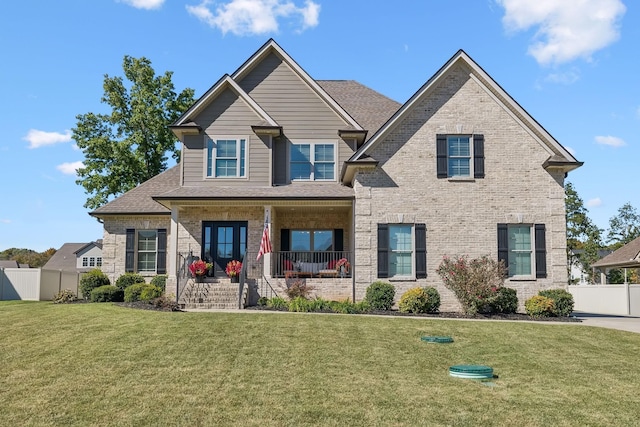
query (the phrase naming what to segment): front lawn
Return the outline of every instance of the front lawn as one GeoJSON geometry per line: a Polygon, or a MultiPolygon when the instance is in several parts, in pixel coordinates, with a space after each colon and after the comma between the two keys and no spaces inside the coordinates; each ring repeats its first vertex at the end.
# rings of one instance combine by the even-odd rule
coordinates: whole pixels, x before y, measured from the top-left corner
{"type": "Polygon", "coordinates": [[[640,334],[570,324],[445,320],[419,318],[283,313],[179,313],[136,310],[107,304],[56,305],[46,302],[0,302],[0,425],[139,425],[338,426],[406,425],[505,426],[571,426],[634,425],[637,421],[640,370],[635,368],[640,348],[640,334]],[[488,384],[448,376],[448,367],[458,364],[490,365],[498,377],[488,384]],[[421,341],[423,335],[451,335],[456,341],[451,344],[432,344],[421,341]]]}

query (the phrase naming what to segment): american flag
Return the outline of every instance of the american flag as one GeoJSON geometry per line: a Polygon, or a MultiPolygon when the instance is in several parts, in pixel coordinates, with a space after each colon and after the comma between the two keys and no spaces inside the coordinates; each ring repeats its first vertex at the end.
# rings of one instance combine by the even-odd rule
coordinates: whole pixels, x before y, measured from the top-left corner
{"type": "Polygon", "coordinates": [[[266,253],[268,253],[272,252],[272,249],[269,237],[269,227],[268,223],[265,223],[264,231],[263,232],[259,251],[256,260],[257,261],[266,253]]]}

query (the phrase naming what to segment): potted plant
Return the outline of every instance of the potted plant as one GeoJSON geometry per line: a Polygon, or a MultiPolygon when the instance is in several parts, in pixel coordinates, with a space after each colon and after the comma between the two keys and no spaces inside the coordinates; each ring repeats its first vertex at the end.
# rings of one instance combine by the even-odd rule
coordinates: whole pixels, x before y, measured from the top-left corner
{"type": "Polygon", "coordinates": [[[189,270],[193,278],[195,278],[197,282],[201,282],[206,275],[209,268],[206,262],[202,260],[197,260],[193,262],[193,263],[189,265],[189,270]]]}
{"type": "Polygon", "coordinates": [[[241,271],[242,267],[242,262],[241,262],[237,260],[231,260],[227,265],[225,271],[227,275],[227,276],[231,278],[231,282],[235,283],[239,282],[239,275],[241,271]]]}
{"type": "Polygon", "coordinates": [[[350,264],[349,261],[345,258],[340,258],[336,263],[336,269],[342,278],[343,277],[349,273],[350,268],[350,264]]]}

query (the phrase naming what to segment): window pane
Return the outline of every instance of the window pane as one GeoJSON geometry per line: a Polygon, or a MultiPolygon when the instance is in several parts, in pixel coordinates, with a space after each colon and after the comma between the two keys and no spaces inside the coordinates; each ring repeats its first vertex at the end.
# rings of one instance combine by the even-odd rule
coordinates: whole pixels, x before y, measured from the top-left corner
{"type": "Polygon", "coordinates": [[[316,163],[314,169],[314,176],[316,180],[334,180],[334,163],[316,163]]]}
{"type": "Polygon", "coordinates": [[[213,151],[213,142],[210,138],[207,141],[207,176],[212,176],[213,171],[212,170],[212,161],[213,151]]]}
{"type": "Polygon", "coordinates": [[[449,158],[449,176],[470,176],[470,159],[460,158],[449,158]]]}
{"type": "Polygon", "coordinates": [[[143,252],[138,254],[138,272],[151,272],[155,271],[156,252],[143,252]]]}
{"type": "Polygon", "coordinates": [[[293,230],[291,233],[291,249],[294,251],[311,251],[311,232],[303,230],[293,230]]]}
{"type": "Polygon", "coordinates": [[[291,162],[311,162],[310,151],[310,144],[292,144],[291,149],[291,162]]]}
{"type": "Polygon", "coordinates": [[[291,180],[300,179],[310,179],[311,175],[311,163],[291,163],[291,180]]]}
{"type": "Polygon", "coordinates": [[[102,257],[97,257],[96,264],[98,267],[102,266],[102,257]]]}
{"type": "Polygon", "coordinates": [[[229,226],[230,227],[218,227],[217,246],[216,250],[218,258],[233,258],[233,227],[229,226]]]}
{"type": "Polygon", "coordinates": [[[244,139],[240,140],[240,176],[243,177],[245,176],[245,168],[246,144],[244,139]]]}
{"type": "Polygon", "coordinates": [[[402,276],[410,276],[412,272],[412,253],[390,253],[390,262],[389,271],[391,276],[401,275],[402,276]]]}
{"type": "Polygon", "coordinates": [[[156,231],[152,230],[142,230],[138,232],[138,251],[154,251],[155,253],[156,247],[156,231]]]}
{"type": "Polygon", "coordinates": [[[412,227],[407,225],[408,226],[389,225],[390,241],[390,249],[393,251],[401,251],[412,250],[412,246],[411,231],[412,227]]]}
{"type": "Polygon", "coordinates": [[[470,150],[469,137],[448,137],[449,156],[470,156],[470,150]]]}
{"type": "Polygon", "coordinates": [[[334,149],[332,144],[317,144],[313,147],[315,147],[315,155],[314,160],[317,162],[333,162],[334,158],[334,149]]]}
{"type": "Polygon", "coordinates": [[[236,158],[236,140],[217,140],[217,158],[236,158]]]}
{"type": "Polygon", "coordinates": [[[236,170],[237,160],[233,160],[217,159],[216,162],[216,176],[223,177],[233,177],[237,175],[236,170]]]}
{"type": "Polygon", "coordinates": [[[330,230],[317,230],[313,232],[313,243],[314,251],[331,251],[332,249],[333,232],[330,230]]]}
{"type": "Polygon", "coordinates": [[[243,255],[245,254],[247,245],[247,227],[244,226],[240,226],[240,254],[243,255]]]}
{"type": "Polygon", "coordinates": [[[410,276],[412,273],[413,247],[412,236],[412,226],[408,225],[389,225],[389,247],[391,252],[389,255],[389,272],[391,276],[410,276]]]}
{"type": "Polygon", "coordinates": [[[509,226],[509,267],[509,276],[520,275],[532,275],[532,253],[531,230],[530,226],[509,226]]]}

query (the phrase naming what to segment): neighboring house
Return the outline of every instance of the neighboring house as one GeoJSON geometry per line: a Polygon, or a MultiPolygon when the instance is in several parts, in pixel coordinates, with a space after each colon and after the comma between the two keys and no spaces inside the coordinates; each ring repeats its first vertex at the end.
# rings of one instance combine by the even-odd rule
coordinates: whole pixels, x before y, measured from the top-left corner
{"type": "Polygon", "coordinates": [[[591,265],[594,270],[594,277],[598,273],[600,273],[600,278],[599,282],[603,284],[607,284],[607,271],[613,269],[622,269],[623,271],[625,282],[628,282],[628,274],[630,274],[629,270],[633,270],[640,269],[640,236],[591,265]]]}
{"type": "Polygon", "coordinates": [[[42,268],[48,270],[57,270],[77,272],[87,272],[93,269],[102,267],[103,260],[102,249],[102,239],[88,243],[65,243],[54,254],[42,268]]]}
{"type": "MultiPolygon", "coordinates": [[[[572,285],[586,285],[592,283],[588,280],[591,276],[591,272],[585,270],[585,268],[580,258],[584,252],[583,248],[569,251],[570,280],[572,285]]],[[[614,252],[610,250],[598,250],[598,257],[600,259],[614,252]]],[[[593,280],[598,280],[600,277],[594,277],[593,280]]]]}
{"type": "Polygon", "coordinates": [[[29,268],[29,266],[27,265],[20,265],[17,261],[13,260],[0,260],[0,268],[29,268]]]}
{"type": "Polygon", "coordinates": [[[516,289],[521,303],[541,289],[567,286],[564,184],[566,173],[582,165],[461,49],[402,106],[355,81],[315,81],[271,39],[232,74],[221,77],[171,128],[182,143],[181,163],[90,213],[104,222],[104,270],[112,280],[130,270],[146,275],[168,274],[167,292],[180,294],[193,284],[183,274],[189,254],[214,262],[214,281],[224,282],[224,268],[229,260],[245,258],[247,281],[258,293],[269,287],[279,293],[293,280],[304,280],[314,288],[317,295],[330,299],[363,299],[367,287],[375,280],[391,281],[397,289],[396,298],[412,287],[435,286],[441,294],[443,311],[459,308],[453,294],[445,289],[436,271],[444,255],[491,256],[505,261],[510,273],[506,285],[516,289]],[[273,252],[256,261],[265,222],[269,225],[273,252]],[[350,270],[337,275],[335,265],[338,258],[349,259],[350,270]]]}

